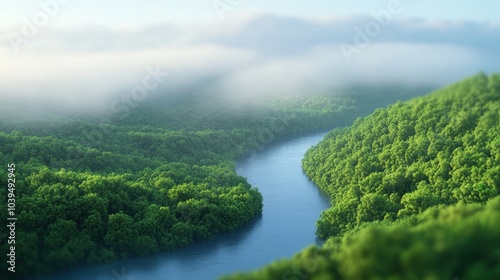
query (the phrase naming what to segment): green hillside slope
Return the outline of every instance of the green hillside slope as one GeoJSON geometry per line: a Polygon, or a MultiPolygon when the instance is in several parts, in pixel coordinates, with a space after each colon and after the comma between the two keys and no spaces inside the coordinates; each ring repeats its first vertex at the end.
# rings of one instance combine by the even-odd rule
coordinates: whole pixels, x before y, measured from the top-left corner
{"type": "Polygon", "coordinates": [[[303,161],[303,167],[307,175],[323,190],[331,196],[332,207],[324,212],[317,223],[319,237],[330,238],[321,248],[310,247],[289,260],[278,261],[259,271],[231,276],[223,279],[496,279],[500,278],[500,233],[498,226],[500,207],[498,195],[500,191],[500,75],[487,76],[480,74],[425,96],[390,106],[355,122],[353,126],[332,131],[322,141],[307,152],[303,161]]]}
{"type": "Polygon", "coordinates": [[[461,201],[465,203],[484,202],[497,195],[500,189],[500,75],[487,76],[478,75],[424,97],[393,105],[386,109],[377,111],[368,117],[357,120],[352,127],[331,131],[320,144],[309,150],[302,163],[306,173],[319,187],[331,196],[333,207],[324,213],[318,223],[318,234],[322,237],[334,236],[364,223],[379,220],[392,220],[418,213],[432,206],[441,204],[448,205],[461,201]]]}

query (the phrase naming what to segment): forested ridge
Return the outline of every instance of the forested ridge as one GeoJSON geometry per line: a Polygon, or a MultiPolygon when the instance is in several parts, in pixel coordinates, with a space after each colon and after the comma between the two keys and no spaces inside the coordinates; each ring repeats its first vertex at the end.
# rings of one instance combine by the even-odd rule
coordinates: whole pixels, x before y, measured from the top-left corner
{"type": "MultiPolygon", "coordinates": [[[[93,264],[134,256],[143,256],[173,249],[211,238],[217,234],[237,228],[261,213],[263,202],[260,193],[234,172],[234,159],[278,138],[328,129],[349,124],[358,116],[368,113],[381,103],[387,103],[407,96],[390,94],[381,99],[376,94],[367,99],[363,95],[316,95],[307,97],[277,98],[246,104],[226,103],[208,98],[188,96],[166,97],[145,102],[125,115],[110,115],[105,121],[87,116],[47,116],[25,120],[15,116],[3,117],[0,123],[0,161],[6,165],[0,171],[0,181],[7,182],[7,163],[15,163],[16,189],[16,213],[18,220],[16,231],[16,276],[20,277],[44,274],[82,264],[93,264]]],[[[6,198],[7,189],[2,187],[0,194],[6,198]]],[[[2,210],[0,218],[6,220],[7,212],[2,210]]],[[[1,250],[7,252],[8,244],[2,243],[1,250]]],[[[4,261],[0,266],[5,274],[7,265],[4,261]]],[[[7,209],[4,199],[0,203],[0,207],[7,209]]]]}
{"type": "Polygon", "coordinates": [[[483,202],[498,195],[500,184],[500,75],[487,76],[479,75],[438,91],[428,96],[393,105],[386,109],[380,109],[366,118],[357,120],[352,127],[335,130],[328,134],[322,142],[308,151],[303,161],[303,166],[306,173],[319,187],[331,196],[333,207],[324,213],[318,223],[318,234],[322,237],[334,236],[367,222],[386,219],[390,221],[418,213],[434,205],[448,205],[460,202],[468,203],[483,202]]]}
{"type": "Polygon", "coordinates": [[[323,213],[317,223],[317,235],[328,240],[322,247],[310,247],[288,260],[278,261],[256,272],[234,275],[223,279],[500,279],[500,231],[498,225],[500,218],[500,201],[498,197],[500,190],[500,75],[479,74],[425,96],[377,110],[367,117],[356,120],[352,126],[333,130],[322,141],[307,152],[303,161],[303,167],[307,175],[332,198],[332,207],[323,213]]]}

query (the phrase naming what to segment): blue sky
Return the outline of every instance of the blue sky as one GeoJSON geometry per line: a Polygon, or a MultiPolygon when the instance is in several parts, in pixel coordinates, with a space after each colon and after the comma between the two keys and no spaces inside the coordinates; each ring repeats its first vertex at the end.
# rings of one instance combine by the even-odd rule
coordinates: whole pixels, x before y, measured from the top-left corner
{"type": "Polygon", "coordinates": [[[478,2],[467,1],[393,0],[356,1],[224,0],[145,1],[131,0],[36,0],[14,1],[0,0],[0,98],[18,98],[25,102],[46,102],[68,106],[99,106],[109,109],[109,102],[118,95],[126,93],[144,78],[146,68],[160,68],[173,74],[161,85],[166,87],[165,92],[207,91],[224,92],[236,96],[245,96],[259,94],[281,94],[325,91],[330,89],[355,83],[399,83],[445,85],[481,71],[499,72],[500,22],[497,15],[500,10],[500,1],[486,0],[478,2]],[[388,11],[388,3],[400,3],[398,12],[390,14],[390,20],[384,23],[373,17],[373,12],[388,11]],[[44,9],[40,3],[57,3],[56,1],[68,2],[56,7],[53,15],[42,25],[35,23],[44,17],[44,9]],[[236,3],[233,9],[224,13],[224,21],[219,16],[213,4],[236,3]]]}
{"type": "MultiPolygon", "coordinates": [[[[151,0],[147,1],[131,0],[66,0],[67,4],[62,7],[63,11],[59,17],[55,19],[52,25],[58,28],[69,28],[80,25],[102,25],[116,27],[126,27],[141,26],[171,22],[193,22],[218,20],[218,16],[213,7],[215,0],[185,0],[181,1],[163,0],[151,0]]],[[[240,0],[234,12],[228,13],[228,18],[234,18],[249,13],[266,13],[310,18],[323,17],[338,17],[354,15],[366,15],[384,8],[390,0],[355,1],[309,0],[271,0],[240,0]]],[[[404,13],[400,16],[436,20],[455,20],[499,22],[500,1],[491,0],[473,1],[463,1],[443,0],[439,1],[425,0],[400,0],[405,7],[404,13]]],[[[1,0],[0,5],[0,17],[2,25],[10,27],[21,24],[21,18],[31,16],[40,8],[39,2],[46,3],[50,0],[33,0],[15,1],[1,0]]],[[[221,0],[220,2],[228,3],[229,0],[221,0]]]]}

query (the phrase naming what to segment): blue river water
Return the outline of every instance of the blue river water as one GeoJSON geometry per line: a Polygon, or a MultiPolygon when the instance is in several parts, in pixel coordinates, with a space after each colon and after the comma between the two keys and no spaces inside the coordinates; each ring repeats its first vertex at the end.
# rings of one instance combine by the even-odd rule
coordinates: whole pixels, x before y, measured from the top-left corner
{"type": "Polygon", "coordinates": [[[264,206],[262,215],[241,228],[231,232],[222,234],[211,240],[174,251],[147,257],[122,260],[108,264],[79,267],[48,276],[40,279],[73,280],[164,280],[216,279],[220,276],[240,271],[246,271],[258,268],[278,259],[289,257],[306,247],[317,242],[315,234],[315,224],[321,212],[330,206],[329,198],[306,178],[301,168],[301,161],[306,150],[320,141],[326,133],[321,133],[285,140],[271,144],[251,155],[238,160],[236,170],[238,174],[244,177],[263,194],[264,206]]]}

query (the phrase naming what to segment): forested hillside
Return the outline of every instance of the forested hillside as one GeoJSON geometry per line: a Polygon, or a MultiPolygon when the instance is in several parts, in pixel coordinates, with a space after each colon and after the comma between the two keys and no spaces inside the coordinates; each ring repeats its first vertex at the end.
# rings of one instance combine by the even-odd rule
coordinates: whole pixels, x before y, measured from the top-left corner
{"type": "MultiPolygon", "coordinates": [[[[91,264],[134,256],[142,256],[173,249],[211,238],[217,234],[237,228],[261,213],[263,202],[260,193],[234,172],[234,159],[280,137],[328,129],[349,124],[358,116],[368,113],[381,103],[388,103],[400,98],[406,98],[404,93],[364,98],[364,93],[359,95],[317,95],[305,97],[266,99],[249,105],[224,102],[196,96],[165,97],[144,102],[124,115],[111,115],[104,121],[96,117],[68,116],[47,116],[21,120],[19,116],[2,117],[0,124],[0,161],[6,165],[0,171],[0,181],[7,182],[8,175],[7,164],[14,163],[16,211],[18,221],[16,231],[16,255],[21,256],[16,263],[17,276],[44,274],[81,264],[91,264]]],[[[7,220],[7,211],[1,211],[0,219],[7,220]]],[[[7,188],[1,188],[1,197],[7,197],[7,188]]],[[[0,203],[0,208],[7,209],[4,198],[0,203]]],[[[7,252],[7,244],[2,242],[1,250],[7,252]]],[[[2,271],[7,272],[6,263],[2,263],[2,271]]]]}
{"type": "Polygon", "coordinates": [[[438,91],[428,96],[393,105],[386,109],[377,111],[368,117],[357,120],[353,126],[335,130],[328,134],[322,142],[308,151],[303,162],[304,171],[319,187],[331,196],[333,207],[324,213],[318,223],[318,234],[322,237],[334,236],[367,222],[379,220],[392,220],[418,213],[434,205],[448,205],[460,202],[468,203],[483,202],[498,195],[500,185],[500,75],[487,76],[479,75],[438,91]]]}
{"type": "Polygon", "coordinates": [[[329,239],[321,248],[311,247],[291,259],[277,262],[257,272],[232,276],[226,279],[500,279],[500,233],[498,226],[500,207],[498,196],[500,189],[500,74],[489,76],[480,74],[425,96],[377,110],[370,116],[356,120],[353,126],[331,131],[324,140],[307,152],[303,161],[303,167],[307,175],[332,198],[332,207],[324,212],[317,223],[317,235],[329,239]]]}
{"type": "Polygon", "coordinates": [[[223,280],[261,280],[272,279],[295,280],[299,279],[326,280],[336,280],[347,279],[351,280],[382,279],[406,280],[435,279],[480,279],[491,280],[498,279],[500,275],[498,260],[500,256],[500,229],[497,224],[500,217],[500,198],[496,197],[485,204],[459,204],[446,207],[434,206],[419,214],[393,222],[374,222],[340,236],[330,238],[322,247],[312,246],[305,249],[290,259],[275,262],[261,270],[249,273],[222,277],[223,280]]]}

